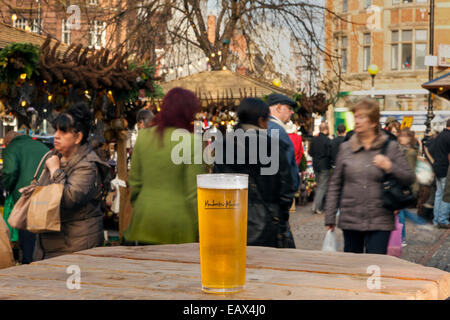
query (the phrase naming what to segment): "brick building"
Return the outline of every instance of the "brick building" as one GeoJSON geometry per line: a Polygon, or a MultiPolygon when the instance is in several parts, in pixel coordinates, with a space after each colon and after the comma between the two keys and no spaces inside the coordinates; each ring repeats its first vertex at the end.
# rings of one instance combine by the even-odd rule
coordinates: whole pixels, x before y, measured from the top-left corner
{"type": "MultiPolygon", "coordinates": [[[[428,80],[428,68],[425,64],[425,56],[429,55],[430,32],[429,27],[430,0],[326,0],[327,8],[338,14],[343,20],[329,14],[325,15],[326,37],[326,48],[340,57],[332,62],[328,61],[326,68],[329,76],[333,77],[333,70],[340,72],[344,81],[340,91],[353,96],[366,96],[371,94],[371,78],[367,70],[370,64],[377,64],[380,73],[375,77],[374,94],[379,101],[383,116],[394,115],[401,119],[405,114],[414,116],[414,129],[420,132],[424,130],[424,115],[428,102],[428,92],[420,86],[428,80]]],[[[450,16],[450,2],[446,0],[435,0],[434,55],[439,57],[440,66],[434,67],[434,78],[449,71],[450,63],[450,16]]],[[[435,96],[433,101],[436,114],[435,122],[450,116],[450,102],[435,96]]],[[[345,107],[349,100],[341,99],[338,107],[345,107]]]]}
{"type": "Polygon", "coordinates": [[[112,23],[113,17],[115,17],[120,10],[126,10],[127,1],[119,0],[86,0],[72,1],[50,0],[12,0],[8,1],[2,0],[0,8],[0,21],[6,24],[31,32],[46,36],[48,33],[65,44],[77,43],[97,49],[101,47],[114,48],[124,41],[127,35],[127,21],[121,21],[118,23],[112,23]]]}

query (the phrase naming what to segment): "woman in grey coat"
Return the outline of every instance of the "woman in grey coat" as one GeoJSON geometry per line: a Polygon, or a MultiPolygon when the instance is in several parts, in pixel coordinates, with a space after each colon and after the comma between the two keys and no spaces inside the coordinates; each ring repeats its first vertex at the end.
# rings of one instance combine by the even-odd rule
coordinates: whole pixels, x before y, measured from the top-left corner
{"type": "Polygon", "coordinates": [[[47,158],[43,174],[38,183],[40,185],[46,185],[52,183],[60,183],[64,185],[60,208],[61,226],[61,232],[52,232],[39,234],[34,258],[38,260],[50,258],[103,245],[103,215],[100,208],[102,185],[108,174],[109,166],[99,158],[87,142],[92,116],[85,104],[81,103],[72,106],[55,120],[54,149],[47,158]]]}
{"type": "Polygon", "coordinates": [[[355,117],[355,134],[346,142],[341,145],[337,158],[336,166],[329,184],[326,202],[325,226],[329,229],[334,230],[336,223],[336,215],[338,208],[340,211],[338,225],[343,231],[345,252],[361,253],[365,252],[376,254],[386,254],[390,233],[395,227],[394,212],[384,208],[383,204],[381,188],[385,173],[391,173],[402,185],[411,185],[415,179],[415,174],[410,168],[406,159],[395,141],[390,141],[385,155],[380,154],[383,146],[388,140],[388,135],[381,130],[379,124],[380,114],[378,103],[370,99],[364,99],[353,106],[352,111],[355,117]]]}

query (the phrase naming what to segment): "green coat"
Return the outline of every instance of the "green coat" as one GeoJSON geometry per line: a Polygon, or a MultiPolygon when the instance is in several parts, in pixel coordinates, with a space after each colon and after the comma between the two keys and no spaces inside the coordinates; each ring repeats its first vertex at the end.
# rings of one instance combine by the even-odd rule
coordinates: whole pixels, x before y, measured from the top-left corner
{"type": "Polygon", "coordinates": [[[3,152],[3,161],[2,180],[5,190],[12,193],[14,202],[15,204],[21,195],[19,189],[30,184],[34,174],[41,159],[49,150],[43,143],[33,140],[30,136],[22,135],[14,138],[5,149],[3,152]]]}
{"type": "Polygon", "coordinates": [[[129,184],[131,188],[131,203],[133,207],[133,213],[129,227],[124,233],[125,241],[130,242],[135,241],[152,244],[169,244],[198,242],[198,225],[196,191],[196,175],[206,172],[201,164],[194,164],[194,135],[185,133],[183,140],[171,141],[171,136],[175,128],[168,128],[164,131],[162,145],[155,127],[141,130],[138,136],[132,156],[129,178],[129,184]],[[184,141],[186,148],[190,147],[191,152],[188,158],[192,164],[175,164],[171,158],[173,149],[182,145],[180,141],[184,141]]]}

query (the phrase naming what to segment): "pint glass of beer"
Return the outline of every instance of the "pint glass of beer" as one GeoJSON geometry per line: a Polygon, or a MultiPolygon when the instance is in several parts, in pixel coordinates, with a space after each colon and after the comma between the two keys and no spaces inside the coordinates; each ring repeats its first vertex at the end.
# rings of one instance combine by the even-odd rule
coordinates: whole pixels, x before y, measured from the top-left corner
{"type": "Polygon", "coordinates": [[[248,175],[232,174],[203,174],[197,176],[197,186],[200,254],[202,290],[209,293],[228,293],[241,291],[245,283],[246,259],[247,224],[248,188],[248,175]]]}

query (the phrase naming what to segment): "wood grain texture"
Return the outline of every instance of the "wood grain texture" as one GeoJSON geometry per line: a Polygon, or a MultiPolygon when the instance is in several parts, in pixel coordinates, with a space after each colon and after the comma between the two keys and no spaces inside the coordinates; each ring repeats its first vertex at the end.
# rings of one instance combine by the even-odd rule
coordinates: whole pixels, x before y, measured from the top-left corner
{"type": "Polygon", "coordinates": [[[201,289],[199,254],[198,244],[183,244],[139,247],[102,247],[16,267],[0,270],[0,299],[158,299],[162,300],[173,299],[181,300],[188,299],[256,300],[261,299],[287,299],[378,300],[432,299],[445,299],[450,296],[450,274],[438,269],[420,266],[391,256],[375,255],[363,255],[343,253],[330,253],[292,249],[279,249],[259,247],[247,247],[247,261],[246,286],[244,292],[228,295],[214,295],[203,293],[201,289]],[[69,265],[79,265],[81,272],[81,290],[68,290],[65,283],[70,275],[65,272],[69,265]],[[377,290],[368,290],[367,281],[371,274],[367,273],[367,268],[372,265],[380,266],[381,288],[377,290]]]}

